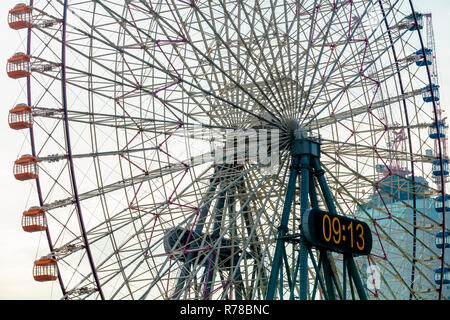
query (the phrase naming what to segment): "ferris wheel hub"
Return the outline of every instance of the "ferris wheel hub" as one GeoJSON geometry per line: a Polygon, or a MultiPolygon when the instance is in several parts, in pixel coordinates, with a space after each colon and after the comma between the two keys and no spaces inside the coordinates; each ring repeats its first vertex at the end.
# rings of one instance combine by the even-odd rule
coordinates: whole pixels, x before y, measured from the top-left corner
{"type": "Polygon", "coordinates": [[[291,144],[291,152],[293,156],[298,155],[309,155],[315,157],[320,158],[320,149],[321,141],[320,136],[316,136],[307,131],[300,127],[294,132],[294,137],[291,144]]]}

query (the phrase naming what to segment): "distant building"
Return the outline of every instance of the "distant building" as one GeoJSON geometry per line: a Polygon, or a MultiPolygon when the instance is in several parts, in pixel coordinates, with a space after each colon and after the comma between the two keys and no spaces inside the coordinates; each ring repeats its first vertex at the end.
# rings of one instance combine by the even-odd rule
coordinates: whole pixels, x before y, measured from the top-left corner
{"type": "MultiPolygon", "coordinates": [[[[442,213],[436,210],[435,200],[431,194],[428,182],[422,177],[415,177],[416,188],[415,192],[416,198],[414,202],[412,176],[402,173],[388,177],[382,181],[366,203],[357,210],[356,215],[360,218],[365,220],[370,217],[376,221],[377,227],[371,225],[374,236],[372,254],[382,257],[387,256],[387,260],[378,259],[381,281],[378,288],[374,288],[369,283],[370,292],[378,295],[382,299],[410,299],[411,294],[418,294],[413,299],[420,298],[433,300],[438,299],[438,291],[441,273],[442,239],[442,213]],[[411,289],[413,266],[415,266],[413,292],[411,289]],[[417,215],[414,217],[414,205],[416,209],[417,215]],[[416,240],[414,244],[414,233],[416,240]]],[[[370,266],[367,258],[357,258],[363,270],[362,278],[367,287],[368,276],[364,271],[370,266]]],[[[444,281],[443,298],[450,299],[450,281],[444,281]]],[[[445,261],[450,262],[450,250],[446,249],[445,261]]]]}

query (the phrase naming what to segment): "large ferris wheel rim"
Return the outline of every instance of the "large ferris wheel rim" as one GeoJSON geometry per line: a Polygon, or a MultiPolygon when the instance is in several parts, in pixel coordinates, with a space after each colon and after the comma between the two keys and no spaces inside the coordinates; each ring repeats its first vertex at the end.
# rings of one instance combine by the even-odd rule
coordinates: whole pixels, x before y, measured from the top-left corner
{"type": "Polygon", "coordinates": [[[102,300],[104,300],[104,296],[101,283],[100,282],[94,260],[92,254],[81,209],[80,201],[78,193],[78,188],[75,175],[75,169],[72,154],[68,113],[67,95],[66,72],[66,43],[67,21],[68,0],[64,0],[62,23],[62,49],[61,64],[62,100],[65,123],[65,133],[69,166],[70,168],[70,173],[78,217],[84,243],[89,262],[96,285],[96,289],[99,293],[102,300]]]}
{"type": "MultiPolygon", "coordinates": [[[[406,99],[403,99],[403,104],[408,135],[408,140],[409,148],[411,156],[411,169],[413,188],[413,201],[414,223],[414,233],[416,233],[416,219],[417,201],[415,181],[416,181],[415,168],[415,162],[412,156],[413,153],[412,144],[411,132],[407,107],[406,103],[406,99]]],[[[393,53],[398,73],[398,80],[400,84],[400,89],[403,96],[405,93],[404,87],[401,75],[399,71],[399,64],[397,55],[394,47],[392,44],[391,49],[393,53]]],[[[414,237],[413,252],[413,259],[411,275],[411,290],[414,289],[415,267],[416,261],[416,237],[414,237]]],[[[389,34],[389,41],[392,43],[393,42],[390,27],[385,19],[385,24],[389,34]]],[[[379,4],[382,11],[383,15],[385,15],[385,11],[382,4],[381,0],[380,0],[379,4]]],[[[413,292],[411,291],[410,298],[412,298],[413,292]]],[[[423,46],[421,50],[424,50],[423,46]]],[[[413,8],[413,13],[415,12],[413,8]]],[[[420,33],[419,28],[417,28],[420,33]]],[[[416,23],[417,26],[417,20],[416,23]]]]}
{"type": "MultiPolygon", "coordinates": [[[[441,139],[437,139],[439,154],[438,156],[441,168],[441,195],[443,200],[446,195],[444,176],[444,167],[443,163],[444,159],[443,152],[443,148],[441,139]]],[[[441,260],[441,278],[439,286],[439,300],[442,300],[444,282],[445,266],[445,244],[442,249],[441,260]]],[[[436,124],[436,129],[439,137],[441,135],[440,128],[438,124],[439,118],[437,105],[433,90],[431,90],[431,94],[433,107],[433,111],[436,124]]],[[[433,84],[429,65],[428,64],[427,57],[425,57],[426,68],[428,80],[430,88],[434,85],[433,84]]],[[[444,235],[446,231],[446,208],[444,205],[442,216],[442,228],[444,235]]],[[[417,28],[418,33],[420,42],[423,52],[425,52],[425,47],[422,35],[420,28],[417,28]]],[[[417,16],[412,0],[409,1],[416,25],[417,25],[417,16]]]]}
{"type": "MultiPolygon", "coordinates": [[[[39,202],[41,207],[45,204],[44,203],[39,177],[36,181],[36,185],[38,197],[39,202]]],[[[27,77],[27,99],[28,105],[32,106],[31,83],[31,77],[27,77]]],[[[33,128],[29,128],[30,136],[30,142],[33,156],[36,157],[36,150],[34,138],[34,133],[33,128]]],[[[62,293],[64,297],[67,293],[63,280],[61,273],[58,268],[57,276],[60,287],[62,293]]],[[[31,56],[31,48],[32,28],[30,27],[27,31],[27,54],[31,56]]],[[[51,237],[49,227],[46,230],[46,235],[50,251],[50,252],[54,252],[54,248],[53,243],[51,237]]],[[[34,4],[34,0],[30,0],[30,5],[32,8],[34,4]]]]}
{"type": "MultiPolygon", "coordinates": [[[[101,297],[104,298],[101,292],[101,284],[96,275],[96,269],[95,265],[93,261],[91,261],[92,272],[97,283],[97,288],[100,292],[101,297]]],[[[77,206],[79,206],[78,192],[75,180],[75,173],[73,170],[73,164],[72,162],[71,167],[74,189],[76,196],[76,202],[78,202],[77,206]]],[[[67,137],[67,143],[68,153],[71,161],[71,148],[68,122],[66,123],[67,137]]],[[[85,242],[88,255],[90,255],[89,253],[90,249],[87,235],[85,230],[83,230],[83,235],[85,242]]],[[[62,281],[62,279],[59,275],[60,284],[64,295],[66,294],[66,290],[62,281]]],[[[47,235],[51,251],[53,251],[51,240],[49,232],[47,232],[47,235]]],[[[80,210],[79,212],[80,221],[81,225],[81,229],[84,229],[82,219],[82,215],[80,210]]],[[[63,29],[65,29],[67,21],[64,13],[63,24],[63,29]]],[[[66,121],[68,121],[67,112],[67,104],[65,101],[65,115],[66,121]]],[[[28,46],[30,46],[31,38],[31,30],[29,30],[28,46]]],[[[68,1],[66,0],[64,2],[64,10],[67,10],[68,1]]],[[[65,77],[63,75],[63,87],[65,87],[66,83],[65,77]]],[[[40,193],[39,179],[36,182],[38,186],[38,193],[40,193]]],[[[65,50],[66,44],[63,40],[62,49],[65,50]]],[[[34,141],[35,140],[31,139],[32,146],[34,153],[34,141]]],[[[29,101],[31,101],[31,94],[28,90],[29,101]]],[[[412,168],[414,168],[414,159],[411,159],[412,163],[412,168]]],[[[64,71],[65,68],[65,63],[63,61],[62,67],[64,71]]],[[[442,162],[442,152],[440,155],[440,159],[442,162]]],[[[39,195],[41,201],[42,203],[42,195],[39,195]]],[[[409,126],[409,120],[407,120],[407,126],[409,126]]],[[[31,5],[33,4],[33,0],[30,0],[31,5]]],[[[409,141],[411,144],[411,137],[409,137],[409,141]]],[[[422,43],[422,49],[424,49],[423,42],[422,43]]],[[[436,110],[435,101],[434,106],[436,110]]],[[[412,8],[412,9],[414,13],[414,8],[412,8]]],[[[418,30],[418,31],[420,35],[420,30],[418,30]]],[[[414,199],[416,196],[414,193],[414,199]]],[[[441,291],[442,289],[442,283],[441,285],[441,291]]],[[[382,5],[380,0],[380,5],[382,5]]],[[[388,22],[385,20],[386,24],[388,22]]],[[[29,103],[31,106],[31,102],[29,103]]]]}

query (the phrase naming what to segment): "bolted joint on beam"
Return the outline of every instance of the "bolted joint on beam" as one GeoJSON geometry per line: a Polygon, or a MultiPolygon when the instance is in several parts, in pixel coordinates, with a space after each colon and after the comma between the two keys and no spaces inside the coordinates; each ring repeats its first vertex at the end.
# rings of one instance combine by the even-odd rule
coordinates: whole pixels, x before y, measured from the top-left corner
{"type": "Polygon", "coordinates": [[[323,169],[319,169],[314,171],[314,175],[319,178],[325,175],[325,170],[323,169]]]}
{"type": "MultiPolygon", "coordinates": [[[[304,169],[307,170],[312,171],[313,169],[314,168],[310,165],[305,163],[300,163],[298,164],[292,164],[290,167],[291,170],[294,169],[300,172],[304,169]]],[[[296,190],[301,190],[300,188],[296,188],[296,190]]]]}

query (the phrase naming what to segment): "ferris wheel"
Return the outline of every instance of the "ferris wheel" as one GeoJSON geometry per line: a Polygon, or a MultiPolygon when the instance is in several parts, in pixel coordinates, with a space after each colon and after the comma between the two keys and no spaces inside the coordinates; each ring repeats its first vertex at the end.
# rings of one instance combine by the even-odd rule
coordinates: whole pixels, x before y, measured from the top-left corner
{"type": "Polygon", "coordinates": [[[27,86],[18,105],[9,112],[9,125],[16,130],[26,130],[30,148],[14,163],[14,176],[34,188],[36,197],[23,214],[22,227],[31,237],[45,235],[49,246],[37,248],[40,258],[34,262],[33,279],[58,285],[63,299],[232,299],[240,300],[285,299],[434,299],[447,297],[450,272],[446,256],[450,241],[445,219],[450,201],[444,190],[449,173],[446,155],[446,120],[439,105],[439,86],[433,74],[436,58],[435,49],[426,45],[424,14],[416,11],[411,1],[395,0],[202,1],[198,0],[112,1],[29,0],[10,9],[8,22],[11,28],[27,34],[25,48],[8,59],[7,75],[27,86]]]}

